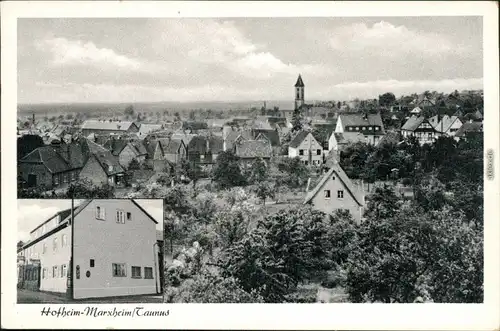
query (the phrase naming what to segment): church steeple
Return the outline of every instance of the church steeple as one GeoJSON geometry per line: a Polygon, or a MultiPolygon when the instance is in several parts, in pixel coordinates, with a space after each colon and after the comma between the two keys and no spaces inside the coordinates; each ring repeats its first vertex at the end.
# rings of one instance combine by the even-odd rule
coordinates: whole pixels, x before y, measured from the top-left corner
{"type": "Polygon", "coordinates": [[[299,74],[297,81],[295,85],[295,109],[297,109],[301,108],[304,104],[304,90],[305,86],[302,79],[301,75],[299,74]]]}

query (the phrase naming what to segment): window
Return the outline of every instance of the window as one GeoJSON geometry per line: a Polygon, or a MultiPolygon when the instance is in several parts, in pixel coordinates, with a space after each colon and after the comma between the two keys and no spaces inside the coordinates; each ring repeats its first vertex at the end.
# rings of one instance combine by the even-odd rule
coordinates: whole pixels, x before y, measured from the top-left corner
{"type": "Polygon", "coordinates": [[[300,149],[299,151],[299,155],[304,155],[304,150],[300,149]]]}
{"type": "Polygon", "coordinates": [[[380,127],[376,126],[375,129],[375,131],[379,131],[380,127]]]}
{"type": "Polygon", "coordinates": [[[362,130],[366,130],[366,126],[365,128],[363,125],[362,130]]]}
{"type": "Polygon", "coordinates": [[[52,277],[52,278],[56,278],[58,275],[58,266],[53,266],[52,277]]]}
{"type": "Polygon", "coordinates": [[[68,246],[67,245],[67,236],[68,235],[64,234],[62,236],[62,247],[68,246]]]}
{"type": "Polygon", "coordinates": [[[331,191],[329,190],[324,190],[324,193],[325,199],[330,199],[331,195],[331,191]]]}
{"type": "Polygon", "coordinates": [[[153,269],[150,267],[144,267],[144,278],[147,279],[153,279],[153,269]]]}
{"type": "Polygon", "coordinates": [[[47,278],[47,268],[43,268],[42,273],[42,277],[43,279],[47,278]]]}
{"type": "Polygon", "coordinates": [[[201,154],[200,156],[200,160],[204,160],[205,156],[206,155],[201,154]]]}
{"type": "Polygon", "coordinates": [[[308,165],[308,161],[304,161],[305,163],[303,164],[308,165]]]}
{"type": "Polygon", "coordinates": [[[131,213],[131,212],[127,212],[127,221],[131,221],[131,216],[132,218],[131,213]]]}
{"type": "Polygon", "coordinates": [[[373,128],[372,127],[368,127],[368,129],[370,132],[373,128]]]}
{"type": "Polygon", "coordinates": [[[58,245],[57,241],[57,237],[56,236],[53,240],[53,251],[57,251],[57,243],[58,245]]]}
{"type": "Polygon", "coordinates": [[[340,200],[341,199],[344,197],[344,191],[342,190],[338,190],[337,192],[337,196],[340,200]]]}
{"type": "Polygon", "coordinates": [[[141,275],[141,267],[137,266],[132,266],[132,278],[142,278],[141,275]]]}
{"type": "Polygon", "coordinates": [[[353,127],[348,127],[349,132],[350,131],[353,131],[353,127]]]}
{"type": "Polygon", "coordinates": [[[125,215],[124,211],[118,210],[116,213],[116,222],[119,223],[124,224],[125,222],[125,215]]]}
{"type": "Polygon", "coordinates": [[[356,127],[356,131],[359,131],[359,127],[356,127]]]}
{"type": "Polygon", "coordinates": [[[64,263],[62,266],[61,264],[61,278],[63,278],[67,276],[67,267],[64,263]]]}
{"type": "Polygon", "coordinates": [[[333,177],[332,175],[332,180],[335,180],[336,179],[335,174],[333,177]]]}
{"type": "Polygon", "coordinates": [[[90,266],[91,268],[95,267],[95,260],[94,259],[90,259],[90,266]]]}
{"type": "Polygon", "coordinates": [[[113,263],[112,265],[112,269],[113,277],[126,277],[126,273],[125,264],[123,263],[113,263]]]}
{"type": "Polygon", "coordinates": [[[321,149],[317,149],[316,152],[317,155],[321,155],[321,149]]]}
{"type": "Polygon", "coordinates": [[[55,174],[53,178],[54,180],[54,184],[55,186],[59,185],[59,176],[57,173],[56,176],[55,174]]]}
{"type": "Polygon", "coordinates": [[[97,206],[96,209],[96,219],[105,220],[105,209],[99,206],[97,206]]]}

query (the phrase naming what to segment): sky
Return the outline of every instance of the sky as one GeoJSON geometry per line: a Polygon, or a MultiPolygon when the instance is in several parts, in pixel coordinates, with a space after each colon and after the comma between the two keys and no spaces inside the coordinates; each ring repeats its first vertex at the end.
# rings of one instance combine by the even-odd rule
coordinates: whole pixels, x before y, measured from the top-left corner
{"type": "Polygon", "coordinates": [[[483,82],[483,30],[481,17],[450,17],[290,18],[72,18],[18,19],[18,103],[85,102],[231,101],[284,100],[294,99],[293,86],[300,72],[305,84],[306,100],[348,100],[356,97],[369,98],[390,91],[397,95],[423,92],[427,90],[443,92],[467,89],[481,89],[483,82]]]}
{"type": "MultiPolygon", "coordinates": [[[[39,225],[60,211],[71,208],[71,199],[18,199],[17,211],[18,227],[18,236],[17,240],[25,241],[29,239],[31,231],[39,225]]],[[[144,199],[136,199],[135,201],[149,213],[158,223],[156,227],[159,230],[163,230],[163,201],[160,199],[152,199],[148,200],[144,199]]],[[[76,207],[85,200],[75,200],[74,203],[76,207]]]]}

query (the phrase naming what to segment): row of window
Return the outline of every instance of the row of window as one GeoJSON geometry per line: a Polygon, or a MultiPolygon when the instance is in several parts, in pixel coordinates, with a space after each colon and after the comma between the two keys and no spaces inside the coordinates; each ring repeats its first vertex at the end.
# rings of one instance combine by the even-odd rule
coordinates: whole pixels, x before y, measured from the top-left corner
{"type": "MultiPolygon", "coordinates": [[[[321,160],[312,160],[311,164],[314,165],[319,165],[321,164],[321,160]]],[[[309,161],[305,160],[302,160],[302,163],[305,165],[309,165],[309,161]]]]}
{"type": "MultiPolygon", "coordinates": [[[[331,190],[324,190],[324,195],[325,199],[330,199],[331,197],[331,190]]],[[[344,197],[344,191],[342,190],[337,190],[337,198],[339,199],[343,199],[344,197]]]]}
{"type": "MultiPolygon", "coordinates": [[[[142,269],[140,266],[132,266],[131,269],[131,278],[136,278],[153,279],[153,268],[151,267],[144,267],[144,276],[143,278],[141,273],[142,269]]],[[[113,263],[112,266],[112,273],[113,277],[127,277],[127,273],[126,264],[124,263],[113,263]]]]}
{"type": "Polygon", "coordinates": [[[375,131],[379,131],[380,129],[380,127],[378,126],[373,127],[371,126],[361,126],[363,127],[357,126],[348,126],[347,129],[349,131],[366,131],[366,130],[370,131],[374,130],[375,131]]]}
{"type": "MultiPolygon", "coordinates": [[[[117,210],[116,213],[115,217],[115,221],[118,223],[124,224],[125,220],[130,221],[132,220],[132,216],[131,212],[125,212],[122,210],[117,210]]],[[[104,207],[97,206],[96,209],[96,219],[101,220],[106,220],[106,211],[104,207]]]]}
{"type": "MultiPolygon", "coordinates": [[[[40,255],[35,248],[38,245],[32,245],[34,246],[30,246],[27,250],[27,255],[32,258],[39,258],[40,255]]],[[[52,244],[52,248],[53,252],[57,251],[59,247],[59,243],[58,238],[56,235],[53,239],[52,244]]],[[[61,246],[62,248],[68,246],[68,239],[66,234],[61,235],[61,246]]],[[[42,245],[42,254],[45,254],[47,251],[47,242],[43,242],[42,245]]]]}
{"type": "Polygon", "coordinates": [[[67,267],[66,263],[61,265],[56,265],[49,269],[45,266],[42,270],[42,279],[55,278],[63,278],[67,277],[67,267]]]}
{"type": "MultiPolygon", "coordinates": [[[[320,149],[316,149],[316,155],[321,155],[322,150],[320,149]]],[[[305,152],[305,150],[301,149],[299,151],[299,155],[303,156],[305,152]]],[[[311,150],[311,154],[313,154],[312,152],[311,150]]]]}

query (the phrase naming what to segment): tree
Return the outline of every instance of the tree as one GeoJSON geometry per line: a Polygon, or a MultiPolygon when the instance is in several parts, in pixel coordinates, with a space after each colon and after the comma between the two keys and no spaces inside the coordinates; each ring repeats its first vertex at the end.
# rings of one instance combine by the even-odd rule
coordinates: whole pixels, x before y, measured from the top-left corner
{"type": "Polygon", "coordinates": [[[483,302],[483,288],[482,229],[472,224],[464,223],[463,215],[446,210],[424,213],[412,208],[405,208],[394,217],[367,222],[358,230],[356,248],[352,250],[346,265],[347,270],[346,289],[352,302],[389,302],[410,303],[416,300],[451,303],[456,302],[464,303],[483,302]]]}
{"type": "Polygon", "coordinates": [[[289,210],[266,216],[263,220],[258,222],[257,227],[241,240],[224,250],[217,264],[221,267],[223,276],[236,278],[246,292],[255,291],[261,295],[265,302],[272,303],[287,302],[290,296],[296,289],[298,283],[325,268],[324,262],[328,251],[328,240],[327,235],[328,222],[324,214],[307,208],[289,210]]]}
{"type": "Polygon", "coordinates": [[[126,115],[132,116],[131,117],[135,115],[134,107],[131,105],[129,105],[125,108],[124,113],[126,115]]]}
{"type": "Polygon", "coordinates": [[[267,168],[266,164],[263,159],[259,158],[257,158],[252,164],[250,171],[248,175],[248,182],[253,184],[260,183],[266,180],[268,176],[267,172],[267,168]]]}
{"type": "Polygon", "coordinates": [[[275,191],[274,186],[267,182],[259,182],[256,186],[254,190],[255,194],[262,200],[263,205],[265,205],[265,202],[267,198],[274,198],[275,194],[275,191]]]}
{"type": "Polygon", "coordinates": [[[25,156],[34,150],[39,147],[43,147],[45,145],[42,138],[40,136],[36,135],[23,135],[17,139],[17,156],[18,160],[25,156]]]}
{"type": "Polygon", "coordinates": [[[278,171],[285,173],[285,177],[281,176],[280,177],[285,180],[281,183],[291,188],[303,187],[306,183],[309,177],[309,172],[308,168],[304,165],[298,157],[292,158],[285,158],[281,159],[277,165],[278,171]]]}
{"type": "Polygon", "coordinates": [[[212,172],[212,179],[222,188],[229,188],[235,186],[239,186],[243,185],[247,182],[241,172],[239,164],[239,158],[229,151],[224,151],[218,155],[217,159],[212,172]]]}
{"type": "Polygon", "coordinates": [[[81,179],[75,183],[70,184],[67,190],[59,197],[64,198],[74,198],[78,199],[97,198],[101,199],[114,197],[114,187],[108,184],[100,185],[96,185],[85,179],[81,179]]]}
{"type": "Polygon", "coordinates": [[[128,170],[138,170],[140,169],[140,165],[137,159],[135,158],[133,158],[129,164],[128,166],[128,170]]]}
{"type": "Polygon", "coordinates": [[[165,298],[165,302],[178,303],[263,303],[263,299],[254,291],[250,293],[241,288],[237,280],[233,277],[223,277],[213,272],[204,269],[200,274],[195,275],[194,277],[183,282],[181,286],[173,292],[167,291],[165,298]]]}
{"type": "Polygon", "coordinates": [[[302,130],[303,126],[302,121],[302,115],[300,109],[299,110],[298,108],[294,110],[292,117],[292,132],[297,132],[301,130],[302,130]]]}
{"type": "Polygon", "coordinates": [[[370,197],[365,215],[369,219],[377,220],[389,218],[394,217],[399,209],[399,200],[395,193],[393,189],[387,185],[382,186],[384,187],[377,187],[374,192],[370,197]]]}

